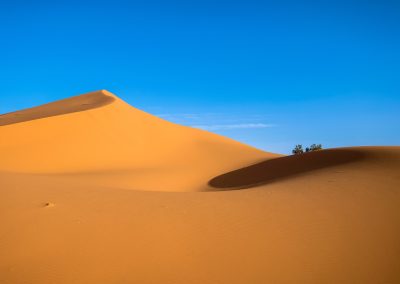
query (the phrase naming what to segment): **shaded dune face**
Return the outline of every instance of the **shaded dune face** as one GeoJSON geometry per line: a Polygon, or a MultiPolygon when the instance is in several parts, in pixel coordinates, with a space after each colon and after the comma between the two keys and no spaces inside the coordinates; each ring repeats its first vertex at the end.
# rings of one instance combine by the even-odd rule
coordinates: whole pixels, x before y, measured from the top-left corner
{"type": "Polygon", "coordinates": [[[107,91],[101,91],[87,94],[70,98],[60,101],[47,104],[41,106],[14,112],[6,114],[0,115],[0,126],[4,126],[12,124],[20,123],[39,119],[57,116],[72,113],[84,111],[101,107],[110,104],[116,99],[110,95],[107,91]]]}
{"type": "Polygon", "coordinates": [[[231,189],[241,189],[264,185],[286,179],[303,174],[309,173],[317,170],[355,162],[368,158],[368,154],[366,151],[354,149],[344,149],[336,149],[324,150],[297,155],[281,157],[271,159],[252,165],[241,168],[221,175],[214,178],[209,181],[209,185],[213,188],[226,190],[231,189]]]}

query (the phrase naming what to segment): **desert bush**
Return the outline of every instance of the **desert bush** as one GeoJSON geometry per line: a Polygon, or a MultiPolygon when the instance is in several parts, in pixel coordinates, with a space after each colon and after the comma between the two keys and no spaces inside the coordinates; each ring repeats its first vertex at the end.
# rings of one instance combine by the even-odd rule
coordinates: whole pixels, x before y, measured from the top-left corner
{"type": "Polygon", "coordinates": [[[292,151],[292,152],[294,155],[301,154],[305,152],[310,152],[320,150],[322,149],[322,145],[320,144],[313,144],[309,147],[306,148],[305,151],[303,149],[301,144],[299,144],[295,146],[295,147],[292,151]]]}
{"type": "Polygon", "coordinates": [[[301,144],[297,144],[299,145],[296,145],[294,149],[292,151],[293,154],[295,155],[304,153],[304,151],[301,144]]]}
{"type": "Polygon", "coordinates": [[[322,145],[320,144],[312,144],[311,146],[306,148],[306,152],[308,152],[320,150],[322,149],[322,145]]]}

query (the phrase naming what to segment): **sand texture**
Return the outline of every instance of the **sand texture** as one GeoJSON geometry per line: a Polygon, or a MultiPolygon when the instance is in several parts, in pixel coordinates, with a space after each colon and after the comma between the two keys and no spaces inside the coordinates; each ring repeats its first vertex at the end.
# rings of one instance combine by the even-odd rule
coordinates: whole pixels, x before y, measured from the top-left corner
{"type": "Polygon", "coordinates": [[[98,91],[49,104],[0,116],[0,284],[36,284],[169,283],[173,284],[212,283],[234,284],[285,283],[400,283],[400,147],[357,147],[329,149],[293,156],[286,156],[265,152],[215,134],[171,123],[134,108],[107,91],[98,91]]]}

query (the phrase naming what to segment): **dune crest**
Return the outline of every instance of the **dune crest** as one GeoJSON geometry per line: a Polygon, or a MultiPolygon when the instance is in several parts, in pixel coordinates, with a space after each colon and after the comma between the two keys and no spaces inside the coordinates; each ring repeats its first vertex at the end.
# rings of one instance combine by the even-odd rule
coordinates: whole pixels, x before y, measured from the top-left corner
{"type": "Polygon", "coordinates": [[[108,91],[103,90],[70,98],[36,107],[20,111],[18,111],[6,114],[0,115],[0,126],[3,126],[12,124],[25,122],[33,120],[46,118],[55,116],[84,111],[92,109],[101,107],[111,103],[115,100],[114,96],[108,91]]]}

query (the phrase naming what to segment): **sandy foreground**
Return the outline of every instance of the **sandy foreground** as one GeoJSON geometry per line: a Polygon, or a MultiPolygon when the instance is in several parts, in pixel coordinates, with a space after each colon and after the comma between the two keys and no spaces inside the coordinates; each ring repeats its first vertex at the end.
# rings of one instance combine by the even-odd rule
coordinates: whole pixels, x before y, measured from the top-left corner
{"type": "Polygon", "coordinates": [[[107,91],[99,91],[61,101],[0,116],[0,283],[33,284],[62,283],[186,283],[247,283],[400,283],[400,147],[355,147],[324,150],[296,156],[286,156],[265,152],[208,132],[171,123],[134,108],[107,91]]]}

